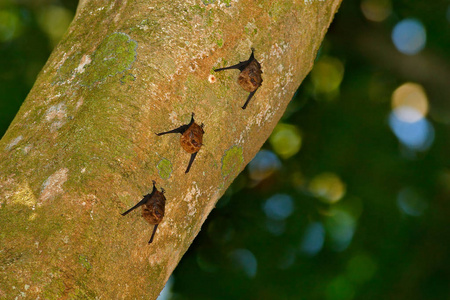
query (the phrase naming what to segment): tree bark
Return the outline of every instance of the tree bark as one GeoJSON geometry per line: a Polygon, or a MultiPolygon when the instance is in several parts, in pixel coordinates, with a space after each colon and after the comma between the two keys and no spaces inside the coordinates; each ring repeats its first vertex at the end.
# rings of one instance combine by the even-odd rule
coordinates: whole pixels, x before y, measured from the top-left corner
{"type": "Polygon", "coordinates": [[[227,187],[257,152],[274,128],[299,85],[310,70],[323,37],[341,0],[262,1],[238,0],[168,1],[86,0],[81,2],[71,26],[39,75],[35,84],[0,144],[0,298],[72,299],[76,298],[131,299],[138,298],[155,299],[179,261],[199,231],[205,219],[227,187]],[[166,190],[166,211],[152,244],[147,245],[153,226],[148,225],[137,211],[123,217],[119,214],[141,200],[143,195],[151,191],[153,179],[166,190]],[[232,70],[216,73],[212,70],[249,59],[252,46],[263,71],[263,83],[245,110],[241,109],[248,95],[236,82],[239,71],[232,70]],[[193,111],[197,122],[205,124],[203,144],[189,173],[185,174],[190,155],[181,148],[179,135],[154,135],[188,123],[193,111]]]}

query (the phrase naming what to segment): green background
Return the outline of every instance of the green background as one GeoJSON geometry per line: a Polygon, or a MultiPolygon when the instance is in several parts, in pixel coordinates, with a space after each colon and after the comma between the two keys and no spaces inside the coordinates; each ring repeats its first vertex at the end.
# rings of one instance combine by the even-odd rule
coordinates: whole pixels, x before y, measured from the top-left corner
{"type": "MultiPolygon", "coordinates": [[[[344,0],[319,52],[314,69],[299,88],[281,121],[260,153],[235,181],[208,218],[200,233],[178,266],[165,289],[164,298],[179,299],[450,299],[450,163],[449,159],[450,145],[450,72],[450,1],[388,0],[344,0]],[[398,112],[392,100],[395,90],[407,83],[413,83],[427,109],[413,121],[395,121],[398,112]],[[419,21],[419,39],[413,35],[409,45],[420,44],[420,36],[426,33],[424,48],[415,54],[404,54],[394,46],[392,37],[397,26],[406,19],[419,21]]],[[[3,135],[30,89],[38,73],[74,15],[77,0],[56,1],[44,0],[14,1],[0,0],[0,135],[3,135]]],[[[409,37],[404,31],[400,38],[409,37]]]]}

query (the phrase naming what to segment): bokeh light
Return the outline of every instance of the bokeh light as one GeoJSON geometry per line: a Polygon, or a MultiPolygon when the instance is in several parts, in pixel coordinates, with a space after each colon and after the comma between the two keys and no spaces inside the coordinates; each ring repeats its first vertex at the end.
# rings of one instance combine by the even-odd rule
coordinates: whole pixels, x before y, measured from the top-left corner
{"type": "Polygon", "coordinates": [[[305,254],[309,256],[313,256],[317,254],[323,247],[324,242],[325,238],[325,230],[321,222],[313,222],[306,227],[306,230],[301,243],[300,247],[300,251],[305,254]]]}
{"type": "Polygon", "coordinates": [[[327,300],[352,300],[355,294],[355,290],[352,283],[346,278],[343,276],[338,276],[330,282],[327,286],[325,291],[326,297],[327,300]]]}
{"type": "Polygon", "coordinates": [[[56,6],[52,5],[52,6],[43,7],[40,11],[38,17],[38,23],[43,31],[47,34],[51,42],[51,46],[54,47],[59,41],[69,26],[73,18],[73,13],[66,8],[60,6],[56,6]]]}
{"type": "Polygon", "coordinates": [[[17,10],[12,10],[4,9],[0,11],[0,42],[5,42],[13,39],[21,34],[23,26],[19,15],[17,10]]]}
{"type": "Polygon", "coordinates": [[[340,177],[333,173],[326,172],[320,174],[316,176],[310,181],[309,186],[309,190],[311,193],[322,201],[328,203],[335,203],[341,199],[345,195],[346,189],[345,184],[341,181],[340,177]]]}
{"type": "Polygon", "coordinates": [[[315,89],[316,93],[323,94],[332,93],[337,91],[343,79],[344,73],[344,66],[342,62],[338,59],[333,57],[328,56],[324,56],[317,61],[314,66],[311,72],[310,77],[315,89]]]}
{"type": "Polygon", "coordinates": [[[394,44],[398,51],[408,55],[413,55],[418,53],[423,50],[426,44],[426,32],[425,28],[421,22],[415,19],[404,19],[396,24],[392,32],[392,39],[394,44]]]}
{"type": "Polygon", "coordinates": [[[448,22],[450,23],[450,4],[447,8],[446,17],[448,22]]]}
{"type": "Polygon", "coordinates": [[[212,220],[207,229],[208,236],[209,236],[211,240],[219,244],[224,244],[231,241],[234,236],[235,232],[232,222],[229,219],[221,217],[219,217],[213,220],[212,220]]]}
{"type": "Polygon", "coordinates": [[[442,191],[450,196],[450,169],[447,168],[447,169],[440,171],[438,177],[438,182],[442,191]]]}
{"type": "Polygon", "coordinates": [[[410,216],[418,216],[422,215],[425,210],[428,206],[426,201],[420,194],[417,190],[411,187],[403,188],[398,194],[397,199],[397,204],[400,210],[404,213],[410,216]]]}
{"type": "Polygon", "coordinates": [[[392,107],[397,118],[405,122],[415,122],[422,118],[426,116],[428,112],[428,100],[425,92],[422,86],[418,84],[412,83],[404,83],[394,91],[392,95],[392,107]]]}
{"type": "Polygon", "coordinates": [[[244,273],[247,277],[251,278],[255,277],[257,270],[257,262],[256,258],[252,252],[246,249],[236,249],[230,253],[230,257],[232,261],[234,267],[239,270],[244,272],[244,273]]]}
{"type": "Polygon", "coordinates": [[[306,178],[305,177],[302,173],[301,171],[296,171],[292,172],[290,179],[291,182],[293,187],[297,189],[298,191],[303,192],[303,191],[305,187],[306,178]]]}
{"type": "Polygon", "coordinates": [[[197,264],[202,271],[209,273],[216,272],[219,268],[218,264],[217,263],[217,258],[212,250],[206,246],[204,246],[199,248],[196,254],[196,260],[197,264]]]}
{"type": "Polygon", "coordinates": [[[280,221],[285,219],[290,216],[293,212],[294,208],[294,204],[291,196],[284,194],[276,194],[271,197],[265,201],[263,205],[263,209],[267,217],[271,219],[280,221]]]}
{"type": "Polygon", "coordinates": [[[336,251],[343,251],[348,247],[352,240],[356,226],[356,220],[351,214],[344,210],[338,209],[333,209],[331,216],[327,217],[325,224],[326,229],[330,236],[332,244],[332,248],[336,251]]]}
{"type": "Polygon", "coordinates": [[[423,151],[429,148],[434,138],[434,130],[430,122],[425,118],[428,112],[428,100],[424,88],[418,84],[409,82],[401,85],[393,92],[391,104],[393,110],[389,118],[389,123],[391,128],[399,140],[410,149],[418,151],[423,151]]]}
{"type": "Polygon", "coordinates": [[[276,236],[280,236],[281,235],[285,232],[286,226],[286,222],[283,220],[266,219],[265,222],[265,224],[267,231],[276,236]]]}
{"type": "Polygon", "coordinates": [[[404,113],[396,112],[392,111],[389,117],[389,124],[392,130],[395,134],[401,143],[411,150],[420,151],[424,151],[428,149],[432,144],[434,139],[434,129],[431,123],[425,118],[421,118],[417,121],[412,123],[410,122],[406,122],[399,118],[398,115],[412,115],[412,111],[404,113]]]}
{"type": "Polygon", "coordinates": [[[277,154],[284,159],[286,159],[296,154],[300,150],[302,143],[302,139],[301,134],[299,130],[296,126],[287,124],[279,123],[275,128],[270,136],[269,141],[272,147],[277,154]]]}
{"type": "Polygon", "coordinates": [[[173,274],[172,276],[170,276],[163,289],[157,299],[158,300],[167,300],[172,299],[173,295],[172,291],[172,287],[174,282],[173,274]]]}
{"type": "Polygon", "coordinates": [[[348,261],[347,268],[347,276],[352,282],[359,283],[363,283],[368,281],[372,279],[377,269],[377,264],[373,260],[371,256],[364,254],[357,254],[348,261]]]}
{"type": "Polygon", "coordinates": [[[361,10],[363,14],[368,20],[377,22],[381,22],[383,21],[391,14],[392,10],[392,4],[390,0],[363,0],[361,3],[361,10]]]}
{"type": "Polygon", "coordinates": [[[250,178],[256,181],[260,181],[270,176],[272,173],[281,168],[281,163],[279,159],[276,154],[271,151],[267,150],[260,150],[257,154],[248,165],[248,169],[250,178]]]}
{"type": "Polygon", "coordinates": [[[283,249],[278,259],[278,265],[277,263],[278,268],[282,269],[283,270],[290,268],[294,263],[296,259],[296,250],[293,246],[288,246],[284,248],[283,249]]]}

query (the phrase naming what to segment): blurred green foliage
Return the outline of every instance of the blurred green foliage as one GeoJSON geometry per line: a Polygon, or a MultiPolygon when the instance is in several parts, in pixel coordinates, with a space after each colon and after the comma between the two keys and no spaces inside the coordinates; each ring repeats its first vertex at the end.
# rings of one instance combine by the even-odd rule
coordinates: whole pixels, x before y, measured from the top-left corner
{"type": "MultiPolygon", "coordinates": [[[[245,171],[237,178],[210,215],[198,236],[174,272],[166,291],[171,299],[313,299],[339,300],[362,299],[450,299],[450,229],[449,225],[450,209],[450,101],[450,5],[449,1],[389,0],[344,0],[319,53],[314,69],[302,84],[270,139],[245,171]],[[395,103],[390,103],[393,92],[408,82],[411,92],[395,103]],[[395,42],[417,54],[402,54],[395,42]],[[398,42],[392,31],[396,28],[400,33],[398,42]],[[415,110],[415,103],[420,103],[419,111],[415,110]]],[[[3,1],[0,6],[0,133],[4,133],[62,32],[61,28],[68,25],[75,11],[77,1],[3,1]]]]}

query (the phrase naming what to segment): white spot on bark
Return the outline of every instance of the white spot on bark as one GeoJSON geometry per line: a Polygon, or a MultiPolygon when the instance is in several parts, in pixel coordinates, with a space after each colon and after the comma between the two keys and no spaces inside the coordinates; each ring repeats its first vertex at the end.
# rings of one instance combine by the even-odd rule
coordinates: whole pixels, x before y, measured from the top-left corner
{"type": "Polygon", "coordinates": [[[81,106],[83,103],[83,98],[82,97],[77,101],[76,106],[76,110],[78,110],[81,106]]]}
{"type": "Polygon", "coordinates": [[[169,115],[169,120],[173,123],[175,124],[177,121],[177,113],[174,111],[172,111],[169,115]]]}
{"type": "Polygon", "coordinates": [[[194,197],[196,200],[201,194],[200,190],[197,185],[196,182],[193,182],[194,185],[193,185],[184,198],[184,201],[188,202],[188,210],[187,214],[192,217],[196,213],[196,209],[195,205],[196,201],[193,201],[194,197]]]}
{"type": "MultiPolygon", "coordinates": [[[[56,69],[59,69],[64,63],[68,57],[69,56],[68,53],[64,53],[63,56],[60,61],[56,63],[56,69]]],[[[45,68],[44,71],[45,72],[46,72],[45,68]]]]}
{"type": "Polygon", "coordinates": [[[278,70],[280,73],[283,72],[284,67],[282,66],[284,65],[280,64],[277,69],[278,69],[278,70]]]}
{"type": "Polygon", "coordinates": [[[28,154],[30,150],[31,150],[33,146],[31,144],[27,144],[23,149],[24,154],[28,154]]]}
{"type": "Polygon", "coordinates": [[[214,75],[210,74],[208,78],[209,82],[211,83],[215,83],[216,81],[216,77],[214,75]]]}
{"type": "Polygon", "coordinates": [[[74,70],[78,73],[83,73],[85,70],[85,66],[91,63],[92,60],[91,60],[90,56],[85,54],[81,59],[80,63],[76,69],[74,70]]]}
{"type": "Polygon", "coordinates": [[[47,111],[45,117],[45,118],[47,121],[51,121],[56,118],[61,119],[63,119],[66,115],[66,107],[64,103],[59,103],[59,104],[51,106],[47,111]]]}
{"type": "Polygon", "coordinates": [[[65,118],[67,117],[66,110],[66,106],[64,103],[60,103],[50,107],[46,112],[45,117],[46,121],[50,122],[54,122],[50,125],[50,131],[53,132],[60,128],[61,127],[65,124],[65,118]]]}
{"type": "Polygon", "coordinates": [[[68,171],[70,171],[66,168],[62,168],[54,173],[46,179],[42,185],[40,197],[40,200],[43,201],[47,200],[56,196],[64,192],[62,185],[67,181],[68,175],[68,171]]]}
{"type": "Polygon", "coordinates": [[[23,138],[23,136],[21,135],[17,137],[10,142],[5,148],[8,152],[10,150],[20,142],[23,138]]]}
{"type": "Polygon", "coordinates": [[[29,110],[23,114],[23,117],[24,119],[28,117],[28,116],[31,112],[31,110],[29,110]]]}
{"type": "Polygon", "coordinates": [[[275,43],[274,45],[273,43],[270,53],[271,56],[276,56],[277,58],[281,58],[281,56],[283,53],[283,51],[277,43],[275,43]]]}
{"type": "Polygon", "coordinates": [[[325,0],[304,0],[304,3],[307,5],[311,4],[315,2],[325,2],[325,0]]]}
{"type": "Polygon", "coordinates": [[[57,93],[57,94],[49,96],[49,97],[44,100],[43,104],[46,105],[53,101],[55,99],[61,97],[61,93],[57,93]]]}
{"type": "Polygon", "coordinates": [[[142,25],[143,24],[141,23],[145,23],[145,20],[140,23],[142,24],[137,25],[136,27],[137,27],[142,30],[147,31],[150,27],[147,25],[146,24],[142,25]]]}

